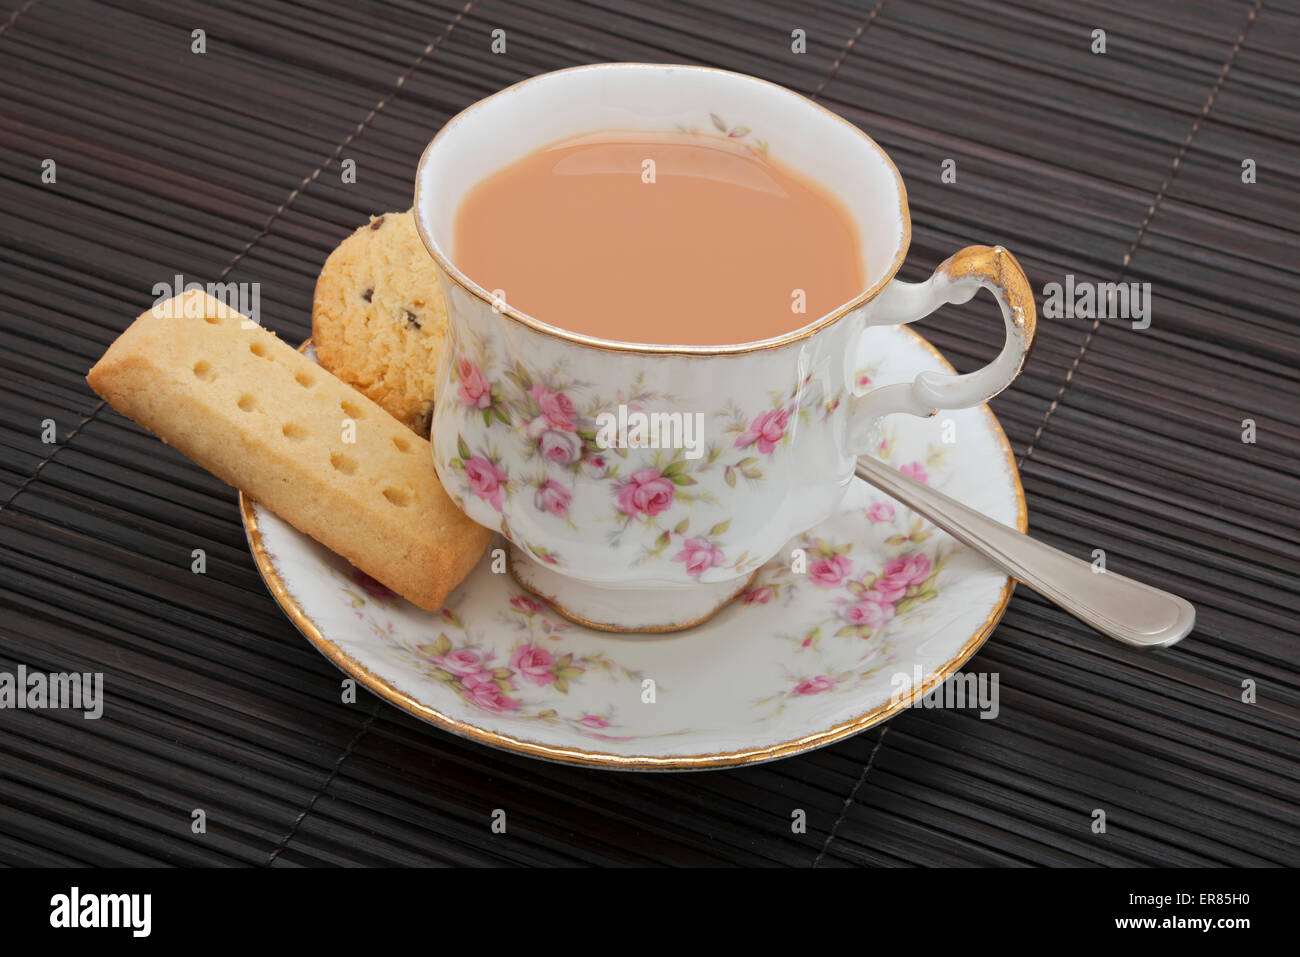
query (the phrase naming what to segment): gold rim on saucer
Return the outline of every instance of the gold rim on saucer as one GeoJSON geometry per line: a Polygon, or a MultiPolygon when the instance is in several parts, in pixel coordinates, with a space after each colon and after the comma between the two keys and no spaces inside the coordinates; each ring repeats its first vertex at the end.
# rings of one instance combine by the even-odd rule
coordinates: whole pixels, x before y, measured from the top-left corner
{"type": "MultiPolygon", "coordinates": [[[[903,711],[957,671],[977,651],[999,622],[1011,599],[1016,581],[1009,576],[995,607],[959,651],[904,700],[892,701],[826,730],[770,746],[714,754],[681,756],[627,755],[550,746],[483,729],[438,711],[404,692],[342,650],[336,643],[327,638],[289,593],[264,545],[252,499],[241,490],[239,496],[240,511],[253,559],[270,592],[291,621],[316,648],[339,669],[388,702],[421,719],[464,738],[523,755],[561,763],[618,770],[704,770],[763,762],[799,754],[840,740],[867,729],[903,711]]],[[[1017,497],[1017,529],[1028,531],[1027,505],[1014,453],[996,416],[985,404],[982,409],[1000,444],[1017,497]]],[[[952,372],[956,371],[941,353],[923,337],[909,328],[900,326],[952,372]]]]}

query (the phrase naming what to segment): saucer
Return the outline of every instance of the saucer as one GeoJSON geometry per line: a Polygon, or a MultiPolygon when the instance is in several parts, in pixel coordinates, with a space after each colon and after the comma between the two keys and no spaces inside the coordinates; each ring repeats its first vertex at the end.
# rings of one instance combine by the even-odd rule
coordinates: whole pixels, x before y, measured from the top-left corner
{"type": "MultiPolygon", "coordinates": [[[[424,611],[396,596],[241,493],[240,508],[254,559],[273,596],[298,628],[334,665],[389,702],[445,730],[506,750],[566,763],[625,770],[704,769],[767,761],[826,745],[887,720],[962,666],[992,632],[1010,600],[1014,582],[982,558],[856,477],[833,517],[788,543],[737,599],[702,625],[678,633],[613,634],[588,628],[562,617],[524,590],[492,556],[507,543],[498,537],[468,579],[450,595],[441,613],[424,611]]],[[[993,413],[981,406],[922,419],[897,414],[882,420],[877,458],[1006,524],[1027,529],[1025,501],[1011,448],[993,413]]],[[[862,386],[908,381],[919,371],[954,371],[929,343],[905,327],[869,328],[860,354],[878,357],[856,373],[862,386]]]]}

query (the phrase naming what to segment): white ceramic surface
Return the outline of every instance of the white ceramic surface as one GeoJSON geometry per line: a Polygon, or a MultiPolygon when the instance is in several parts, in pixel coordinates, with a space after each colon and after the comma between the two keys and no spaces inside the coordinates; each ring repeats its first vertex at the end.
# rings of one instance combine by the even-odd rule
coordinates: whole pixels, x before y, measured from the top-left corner
{"type": "Polygon", "coordinates": [[[736,591],[792,537],[831,516],[849,485],[856,456],[870,451],[878,417],[897,411],[919,416],[979,405],[1013,381],[1033,341],[1033,303],[1019,268],[1005,250],[971,246],[941,266],[929,281],[913,285],[893,278],[907,251],[911,226],[903,184],[888,156],[863,131],[800,95],[762,80],[716,69],[648,64],[598,64],[534,77],[475,104],[445,124],[420,161],[415,198],[417,225],[438,271],[446,298],[449,329],[432,429],[434,458],[443,486],[472,519],[506,536],[516,547],[516,575],[579,620],[614,629],[667,629],[699,621],[736,591]],[[519,312],[494,291],[481,288],[457,269],[450,255],[452,224],[461,198],[487,173],[566,136],[597,130],[676,129],[712,136],[785,162],[826,186],[843,200],[861,230],[867,288],[853,300],[780,338],[717,347],[619,343],[571,333],[519,312]],[[992,364],[965,376],[937,370],[878,389],[865,381],[881,357],[872,351],[872,328],[915,321],[945,303],[969,300],[980,287],[992,290],[1003,315],[997,334],[1006,344],[992,364]],[[700,417],[707,445],[702,457],[688,457],[681,448],[610,448],[598,441],[597,420],[621,408],[652,416],[700,417]],[[695,590],[676,603],[646,604],[644,591],[667,586],[695,590]]]}
{"type": "MultiPolygon", "coordinates": [[[[905,706],[892,682],[898,673],[925,675],[918,693],[957,669],[991,631],[1010,597],[1012,582],[985,561],[856,479],[832,516],[805,535],[795,537],[758,575],[745,594],[704,625],[673,635],[612,635],[575,625],[529,596],[509,575],[492,572],[492,552],[450,597],[442,614],[421,611],[365,578],[339,558],[252,502],[242,502],[251,543],[267,584],[291,618],[327,657],[385,699],[443,728],[491,745],[553,760],[620,769],[697,769],[768,760],[816,747],[876,724],[905,706]],[[804,571],[793,571],[793,547],[805,550],[804,571]]],[[[975,408],[927,420],[893,417],[883,421],[879,457],[1009,525],[1026,526],[1023,495],[1006,438],[988,408],[975,408]]],[[[869,329],[862,357],[872,385],[907,380],[920,371],[948,372],[947,364],[924,340],[904,328],[869,329]]]]}

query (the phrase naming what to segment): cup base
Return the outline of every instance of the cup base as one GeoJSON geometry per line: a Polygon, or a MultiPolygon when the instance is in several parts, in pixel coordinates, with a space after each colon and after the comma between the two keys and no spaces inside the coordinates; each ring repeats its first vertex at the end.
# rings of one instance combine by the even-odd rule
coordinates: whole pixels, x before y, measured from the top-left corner
{"type": "Polygon", "coordinates": [[[518,584],[568,619],[589,628],[616,633],[663,633],[681,631],[705,622],[748,588],[755,575],[721,583],[633,588],[609,587],[576,581],[537,562],[512,544],[508,544],[508,570],[518,584]]]}

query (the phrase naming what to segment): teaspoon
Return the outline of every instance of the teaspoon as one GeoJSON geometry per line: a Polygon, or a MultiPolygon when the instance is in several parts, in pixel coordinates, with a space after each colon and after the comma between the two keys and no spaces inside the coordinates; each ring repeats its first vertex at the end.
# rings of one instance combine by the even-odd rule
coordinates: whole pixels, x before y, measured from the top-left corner
{"type": "Polygon", "coordinates": [[[1091,563],[1077,559],[990,518],[868,456],[858,459],[856,475],[921,515],[1019,581],[1100,632],[1127,645],[1145,649],[1171,646],[1189,633],[1195,624],[1195,610],[1189,602],[1172,594],[1108,571],[1097,571],[1091,563]]]}

